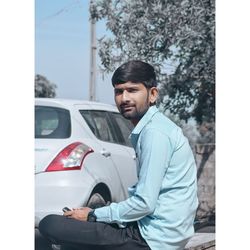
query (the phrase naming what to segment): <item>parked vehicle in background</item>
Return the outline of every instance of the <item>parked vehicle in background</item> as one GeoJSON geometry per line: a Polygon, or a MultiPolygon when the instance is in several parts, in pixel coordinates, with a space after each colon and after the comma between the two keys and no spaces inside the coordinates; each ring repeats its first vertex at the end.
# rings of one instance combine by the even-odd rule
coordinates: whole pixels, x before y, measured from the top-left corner
{"type": "Polygon", "coordinates": [[[127,198],[127,188],[137,182],[136,169],[135,154],[128,138],[132,128],[132,124],[127,120],[123,118],[114,106],[95,102],[62,99],[42,98],[36,98],[35,103],[35,225],[38,226],[39,221],[48,214],[62,214],[62,208],[66,206],[70,208],[85,206],[95,207],[102,206],[110,202],[118,202],[127,198]]]}

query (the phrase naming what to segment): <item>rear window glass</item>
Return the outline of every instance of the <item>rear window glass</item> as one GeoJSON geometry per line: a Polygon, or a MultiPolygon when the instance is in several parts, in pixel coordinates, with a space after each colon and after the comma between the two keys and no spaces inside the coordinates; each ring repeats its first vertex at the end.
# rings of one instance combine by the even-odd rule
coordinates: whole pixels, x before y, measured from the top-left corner
{"type": "Polygon", "coordinates": [[[98,139],[108,142],[115,143],[132,147],[131,142],[130,144],[129,136],[133,128],[133,126],[131,122],[122,117],[122,115],[118,113],[108,112],[108,111],[86,110],[79,110],[82,116],[92,131],[98,139]]]}
{"type": "Polygon", "coordinates": [[[69,138],[71,133],[71,127],[70,114],[68,110],[54,107],[36,106],[35,109],[35,138],[56,138],[58,139],[69,138]]]}
{"type": "Polygon", "coordinates": [[[131,122],[132,121],[127,120],[121,115],[118,113],[112,113],[112,115],[114,118],[118,126],[117,127],[117,133],[122,136],[122,141],[120,142],[128,146],[132,147],[132,145],[129,138],[130,135],[132,130],[133,130],[133,126],[131,122]]]}
{"type": "Polygon", "coordinates": [[[80,110],[80,112],[83,117],[92,131],[98,139],[109,142],[115,142],[115,138],[112,129],[112,125],[111,125],[107,115],[107,112],[103,111],[94,111],[80,110]]]}

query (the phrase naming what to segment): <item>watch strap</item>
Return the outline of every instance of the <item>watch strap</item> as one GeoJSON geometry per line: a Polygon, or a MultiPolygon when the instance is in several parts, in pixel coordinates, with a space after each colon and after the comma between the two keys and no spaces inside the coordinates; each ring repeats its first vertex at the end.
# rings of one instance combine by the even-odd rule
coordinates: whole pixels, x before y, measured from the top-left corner
{"type": "Polygon", "coordinates": [[[96,216],[94,213],[96,211],[94,209],[92,210],[88,213],[87,220],[87,221],[92,222],[96,222],[97,217],[96,216]]]}

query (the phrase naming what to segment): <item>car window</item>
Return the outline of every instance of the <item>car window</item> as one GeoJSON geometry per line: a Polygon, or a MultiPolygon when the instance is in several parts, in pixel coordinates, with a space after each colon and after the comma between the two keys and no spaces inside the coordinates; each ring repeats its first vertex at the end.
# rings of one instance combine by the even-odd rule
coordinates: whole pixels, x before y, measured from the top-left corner
{"type": "Polygon", "coordinates": [[[133,129],[133,124],[128,120],[124,118],[121,114],[117,113],[111,113],[111,115],[115,121],[116,125],[116,133],[118,138],[120,138],[119,141],[122,144],[124,144],[131,147],[132,146],[130,141],[129,136],[131,132],[133,129]]]}
{"type": "Polygon", "coordinates": [[[35,138],[54,138],[61,139],[70,137],[71,131],[71,127],[70,114],[68,110],[60,108],[43,106],[36,106],[35,109],[35,138]]]}
{"type": "Polygon", "coordinates": [[[99,133],[96,127],[94,120],[93,120],[91,115],[89,111],[87,110],[79,110],[80,113],[93,133],[94,133],[95,136],[99,138],[99,136],[100,138],[99,133]]]}
{"type": "Polygon", "coordinates": [[[92,131],[98,139],[109,142],[116,142],[115,136],[113,131],[112,130],[112,126],[109,119],[107,115],[107,112],[103,111],[88,110],[80,110],[80,112],[83,117],[92,131]]]}

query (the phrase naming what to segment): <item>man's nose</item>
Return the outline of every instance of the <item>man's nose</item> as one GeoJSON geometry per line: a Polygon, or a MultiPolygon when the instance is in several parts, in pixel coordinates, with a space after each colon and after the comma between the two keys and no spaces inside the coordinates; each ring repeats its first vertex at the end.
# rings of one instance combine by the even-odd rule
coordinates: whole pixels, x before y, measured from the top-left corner
{"type": "Polygon", "coordinates": [[[123,91],[122,98],[122,102],[128,102],[129,100],[129,93],[127,91],[123,91]]]}

